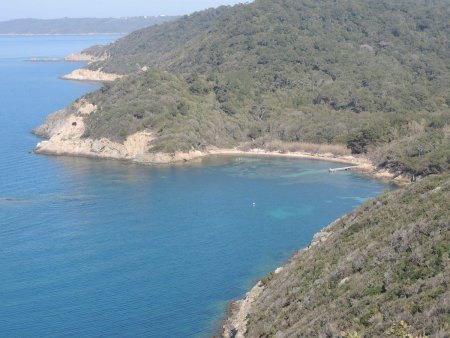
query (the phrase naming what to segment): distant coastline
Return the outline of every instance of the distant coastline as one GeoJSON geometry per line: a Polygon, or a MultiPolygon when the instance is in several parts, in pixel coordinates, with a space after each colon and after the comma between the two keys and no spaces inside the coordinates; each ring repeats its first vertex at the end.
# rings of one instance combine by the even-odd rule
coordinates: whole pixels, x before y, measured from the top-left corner
{"type": "Polygon", "coordinates": [[[129,33],[125,33],[121,32],[123,33],[0,33],[0,36],[10,36],[14,37],[21,36],[108,36],[121,35],[125,35],[129,33]]]}
{"type": "Polygon", "coordinates": [[[25,61],[32,62],[37,62],[35,63],[42,62],[63,62],[67,61],[62,58],[32,58],[25,61]]]}
{"type": "Polygon", "coordinates": [[[72,35],[76,36],[103,35],[124,35],[140,29],[154,25],[162,24],[177,19],[177,16],[139,16],[137,17],[111,18],[67,18],[45,19],[36,19],[30,18],[7,20],[9,21],[0,21],[0,36],[45,36],[72,35]]]}

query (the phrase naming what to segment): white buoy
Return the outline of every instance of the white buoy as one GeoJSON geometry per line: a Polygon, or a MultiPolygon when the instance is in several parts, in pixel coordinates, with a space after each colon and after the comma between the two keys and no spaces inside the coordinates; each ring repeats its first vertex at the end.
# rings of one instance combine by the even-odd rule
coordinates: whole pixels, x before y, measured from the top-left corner
{"type": "Polygon", "coordinates": [[[253,203],[253,207],[256,207],[256,203],[254,201],[253,203]]]}

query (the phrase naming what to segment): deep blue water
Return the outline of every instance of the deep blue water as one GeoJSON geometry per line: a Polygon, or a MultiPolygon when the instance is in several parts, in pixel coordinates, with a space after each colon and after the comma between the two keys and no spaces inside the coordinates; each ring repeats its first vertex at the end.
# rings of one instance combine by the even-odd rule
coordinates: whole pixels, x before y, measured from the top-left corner
{"type": "Polygon", "coordinates": [[[351,173],[328,174],[326,169],[339,165],[325,162],[293,159],[236,157],[211,158],[195,164],[167,167],[148,167],[118,162],[76,158],[39,156],[29,152],[39,140],[29,133],[47,114],[65,106],[84,93],[96,89],[98,85],[62,81],[57,78],[80,66],[68,63],[32,63],[23,61],[31,57],[60,57],[93,44],[108,42],[112,37],[0,37],[0,335],[7,337],[180,337],[205,336],[214,332],[229,300],[240,297],[261,277],[282,264],[298,249],[308,244],[318,230],[371,197],[378,195],[386,187],[379,182],[351,173]]]}

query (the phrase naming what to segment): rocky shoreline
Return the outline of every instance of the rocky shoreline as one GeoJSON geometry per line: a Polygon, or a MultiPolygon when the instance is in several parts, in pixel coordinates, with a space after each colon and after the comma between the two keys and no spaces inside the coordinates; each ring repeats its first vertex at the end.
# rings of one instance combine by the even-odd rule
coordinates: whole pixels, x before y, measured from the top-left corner
{"type": "Polygon", "coordinates": [[[244,338],[247,328],[247,317],[252,305],[264,290],[263,282],[259,281],[246,295],[243,299],[232,302],[228,307],[228,316],[224,323],[222,327],[222,331],[221,336],[224,338],[244,338]]]}
{"type": "Polygon", "coordinates": [[[106,82],[110,82],[114,81],[123,77],[124,76],[116,74],[103,72],[100,70],[95,70],[95,71],[83,68],[77,69],[68,74],[60,77],[65,80],[83,81],[106,82]]]}
{"type": "MultiPolygon", "coordinates": [[[[264,280],[260,280],[256,284],[246,295],[243,299],[231,302],[228,307],[227,316],[222,325],[220,336],[222,338],[244,338],[247,331],[248,320],[247,318],[252,309],[252,306],[263,293],[265,288],[265,284],[264,280]]],[[[281,274],[295,259],[299,255],[303,252],[307,251],[319,244],[327,241],[327,240],[332,233],[333,226],[339,222],[343,218],[341,217],[330,224],[314,235],[313,239],[309,246],[300,250],[290,258],[288,262],[283,266],[278,268],[269,275],[269,276],[281,274]]]]}
{"type": "Polygon", "coordinates": [[[64,61],[73,62],[89,62],[89,63],[97,61],[101,61],[107,59],[104,57],[98,57],[87,53],[81,52],[77,52],[68,55],[64,57],[64,61]]]}
{"type": "Polygon", "coordinates": [[[65,58],[32,58],[27,61],[32,62],[84,62],[91,63],[97,61],[105,60],[107,58],[100,58],[93,55],[88,54],[86,53],[81,52],[77,53],[73,53],[64,57],[65,58]]]}
{"type": "Polygon", "coordinates": [[[96,110],[96,106],[83,99],[66,108],[49,115],[43,124],[33,130],[34,134],[47,140],[39,142],[34,150],[36,153],[50,155],[63,155],[122,160],[145,164],[164,164],[178,162],[184,162],[205,156],[204,152],[194,151],[187,153],[178,152],[174,154],[156,153],[151,153],[147,152],[150,143],[154,138],[152,132],[148,131],[141,131],[129,136],[123,143],[115,142],[105,138],[99,139],[91,139],[83,136],[85,131],[84,118],[96,110]]]}
{"type": "MultiPolygon", "coordinates": [[[[60,77],[65,80],[83,81],[104,82],[110,82],[114,81],[123,77],[123,75],[116,74],[103,72],[101,68],[97,70],[92,70],[84,68],[80,68],[73,71],[69,74],[60,77]]],[[[84,52],[77,52],[66,56],[63,60],[67,62],[85,62],[89,64],[95,62],[99,61],[103,61],[107,59],[107,55],[98,56],[84,52]]]]}
{"type": "Polygon", "coordinates": [[[290,152],[268,151],[261,149],[242,150],[238,147],[231,149],[223,149],[211,147],[203,151],[195,150],[188,152],[177,152],[173,154],[163,153],[153,153],[147,152],[151,142],[156,138],[150,130],[141,131],[129,136],[123,143],[115,142],[105,138],[99,139],[92,139],[84,137],[85,129],[84,118],[96,110],[96,106],[84,100],[80,100],[69,107],[49,115],[45,122],[32,132],[36,135],[47,139],[37,144],[34,152],[49,155],[64,155],[123,160],[144,164],[167,164],[182,163],[212,155],[223,156],[223,155],[262,156],[296,158],[321,160],[352,165],[356,171],[380,179],[392,180],[400,182],[410,181],[408,177],[378,169],[371,161],[365,158],[348,155],[338,155],[330,153],[290,152]]]}

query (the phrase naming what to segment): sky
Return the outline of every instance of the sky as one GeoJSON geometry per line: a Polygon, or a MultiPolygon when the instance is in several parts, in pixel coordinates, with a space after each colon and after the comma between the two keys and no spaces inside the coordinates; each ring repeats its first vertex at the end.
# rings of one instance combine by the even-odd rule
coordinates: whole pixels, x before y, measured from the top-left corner
{"type": "Polygon", "coordinates": [[[21,18],[35,18],[46,19],[66,17],[121,17],[130,16],[177,15],[188,14],[193,12],[211,7],[217,7],[221,5],[231,5],[239,3],[247,2],[247,0],[0,0],[0,21],[21,18]]]}

